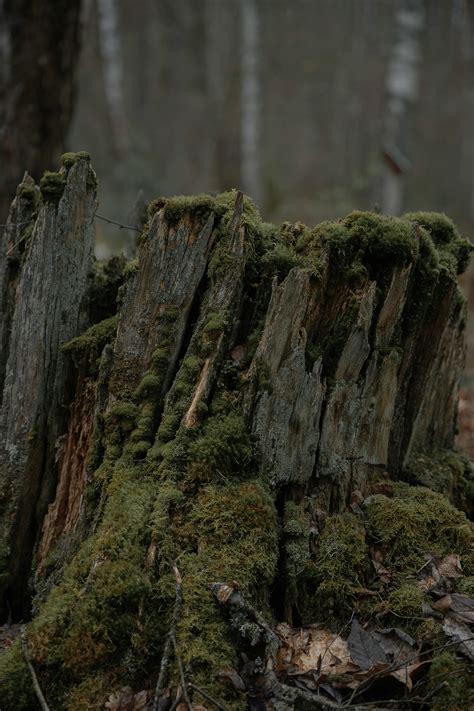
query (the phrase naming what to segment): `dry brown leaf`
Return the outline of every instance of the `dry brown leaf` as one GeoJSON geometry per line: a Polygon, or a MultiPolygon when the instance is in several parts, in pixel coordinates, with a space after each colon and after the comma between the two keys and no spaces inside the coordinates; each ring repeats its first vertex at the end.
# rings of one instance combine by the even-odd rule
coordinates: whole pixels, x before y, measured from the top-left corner
{"type": "Polygon", "coordinates": [[[452,602],[452,597],[448,594],[438,600],[431,603],[431,607],[436,610],[443,614],[445,614],[450,610],[452,602]]]}
{"type": "Polygon", "coordinates": [[[278,666],[280,670],[285,668],[292,667],[292,673],[303,674],[311,670],[318,670],[324,673],[338,674],[356,670],[357,666],[352,661],[347,642],[337,635],[327,630],[322,629],[315,625],[308,627],[294,629],[284,624],[277,626],[277,633],[285,645],[278,651],[278,666]]]}
{"type": "Polygon", "coordinates": [[[453,579],[456,578],[463,577],[463,574],[461,564],[461,560],[459,555],[454,553],[447,556],[441,560],[437,567],[440,574],[447,578],[453,579]]]}
{"type": "Polygon", "coordinates": [[[223,604],[227,602],[234,591],[233,587],[225,584],[221,584],[216,592],[216,596],[219,601],[223,604]]]}

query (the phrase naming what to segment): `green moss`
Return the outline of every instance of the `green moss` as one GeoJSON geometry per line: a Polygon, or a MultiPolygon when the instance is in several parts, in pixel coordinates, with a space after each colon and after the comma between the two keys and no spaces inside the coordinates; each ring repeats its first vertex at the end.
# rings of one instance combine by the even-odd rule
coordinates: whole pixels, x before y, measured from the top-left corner
{"type": "Polygon", "coordinates": [[[161,346],[154,351],[151,358],[151,366],[155,372],[159,372],[167,369],[169,361],[170,355],[170,348],[161,346]]]}
{"type": "Polygon", "coordinates": [[[36,698],[32,684],[31,677],[23,657],[19,641],[17,641],[7,650],[0,653],[0,695],[2,707],[6,710],[11,709],[27,710],[36,708],[36,698]]]}
{"type": "Polygon", "coordinates": [[[40,181],[40,187],[41,193],[45,202],[52,203],[57,205],[63,194],[66,183],[66,178],[64,174],[55,172],[46,171],[43,175],[40,181]]]}
{"type": "Polygon", "coordinates": [[[406,476],[410,482],[424,486],[443,494],[458,508],[465,512],[469,518],[474,516],[474,475],[472,465],[468,457],[460,452],[453,450],[439,449],[432,452],[417,454],[410,460],[407,466],[406,476]]]}
{"type": "Polygon", "coordinates": [[[36,205],[38,196],[38,192],[34,182],[32,178],[28,174],[18,186],[16,192],[17,197],[27,202],[32,204],[33,208],[36,205]]]}
{"type": "Polygon", "coordinates": [[[308,563],[310,557],[309,552],[309,528],[310,530],[309,518],[302,505],[292,501],[287,501],[285,504],[283,524],[284,542],[286,557],[285,565],[287,576],[290,582],[295,581],[298,577],[305,569],[308,563]]]}
{"type": "Polygon", "coordinates": [[[212,312],[208,315],[208,319],[203,329],[203,332],[207,337],[212,338],[218,337],[225,329],[227,325],[227,320],[220,314],[216,312],[212,312]]]}
{"type": "Polygon", "coordinates": [[[216,203],[213,197],[205,194],[195,196],[180,196],[169,198],[158,198],[150,203],[148,208],[148,212],[151,218],[158,210],[163,210],[164,219],[171,225],[177,224],[184,215],[189,215],[204,222],[216,208],[216,203]]]}
{"type": "Polygon", "coordinates": [[[91,158],[90,154],[86,151],[80,151],[78,152],[68,152],[64,153],[61,157],[61,163],[64,167],[68,169],[73,166],[76,162],[80,160],[84,160],[90,162],[91,158]]]}
{"type": "Polygon", "coordinates": [[[265,253],[261,260],[261,266],[263,273],[270,277],[277,276],[280,281],[287,276],[288,273],[292,268],[303,264],[303,260],[297,255],[291,247],[284,243],[277,243],[273,248],[265,253]]]}
{"type": "Polygon", "coordinates": [[[115,337],[118,317],[114,315],[92,326],[79,336],[62,345],[63,352],[71,353],[74,357],[79,358],[85,355],[91,356],[97,358],[106,344],[111,342],[115,337]]]}
{"type": "Polygon", "coordinates": [[[425,595],[421,589],[414,584],[405,584],[389,594],[388,602],[389,608],[392,613],[399,617],[411,620],[418,620],[422,619],[422,604],[425,600],[425,595]]]}
{"type": "Polygon", "coordinates": [[[436,693],[430,703],[431,711],[463,711],[474,706],[474,685],[472,669],[466,662],[462,660],[451,650],[441,650],[435,655],[431,665],[428,677],[428,685],[430,690],[438,689],[441,682],[446,682],[442,688],[436,693]]]}
{"type": "Polygon", "coordinates": [[[310,608],[304,615],[304,619],[322,619],[333,626],[342,620],[346,621],[354,607],[355,589],[361,586],[365,575],[369,569],[369,553],[364,525],[361,520],[352,514],[344,513],[329,518],[319,540],[318,548],[314,561],[316,579],[318,586],[313,599],[309,601],[310,608]],[[316,609],[310,609],[314,605],[316,609]]]}
{"type": "Polygon", "coordinates": [[[389,498],[382,495],[370,496],[365,507],[367,529],[371,543],[381,547],[384,552],[386,564],[407,575],[418,568],[423,562],[424,553],[431,552],[443,556],[455,551],[461,554],[468,551],[474,539],[474,529],[462,512],[454,508],[445,497],[424,487],[412,487],[403,483],[396,483],[394,487],[394,498],[389,498]]]}
{"type": "Polygon", "coordinates": [[[474,599],[474,575],[469,575],[456,581],[456,590],[461,593],[473,599],[474,599]]]}
{"type": "Polygon", "coordinates": [[[158,442],[168,442],[172,440],[175,436],[179,426],[181,418],[178,414],[174,413],[170,413],[163,417],[158,430],[157,434],[157,438],[158,442]]]}
{"type": "Polygon", "coordinates": [[[164,380],[160,376],[148,371],[143,377],[133,394],[134,399],[137,401],[142,401],[160,397],[164,380]]]}
{"type": "Polygon", "coordinates": [[[448,274],[453,277],[464,272],[467,267],[470,254],[473,248],[470,242],[462,238],[459,234],[453,222],[445,215],[441,213],[423,212],[415,212],[404,215],[404,219],[422,226],[429,234],[440,253],[443,267],[448,274]]]}
{"type": "Polygon", "coordinates": [[[252,461],[254,454],[252,443],[243,417],[235,412],[222,416],[212,417],[205,423],[202,434],[195,442],[191,444],[189,454],[191,461],[207,465],[212,470],[216,470],[227,475],[236,474],[244,475],[252,461]]]}

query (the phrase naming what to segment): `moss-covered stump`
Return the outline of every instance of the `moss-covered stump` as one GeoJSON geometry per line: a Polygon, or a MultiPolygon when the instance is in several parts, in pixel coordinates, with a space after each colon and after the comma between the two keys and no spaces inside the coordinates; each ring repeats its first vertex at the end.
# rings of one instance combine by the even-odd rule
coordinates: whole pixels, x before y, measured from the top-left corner
{"type": "MultiPolygon", "coordinates": [[[[383,619],[418,634],[423,593],[414,582],[425,555],[459,554],[465,571],[456,588],[468,593],[472,571],[472,528],[464,512],[473,512],[473,483],[470,464],[453,451],[458,385],[463,363],[464,304],[456,277],[466,266],[470,247],[444,215],[418,213],[398,219],[361,211],[311,230],[300,224],[277,227],[262,223],[251,200],[234,191],[213,197],[158,199],[151,204],[137,260],[122,268],[97,268],[85,294],[87,329],[77,337],[77,327],[52,347],[56,365],[49,373],[43,408],[50,408],[62,362],[74,369],[75,379],[63,384],[63,401],[73,398],[66,427],[60,432],[40,425],[43,451],[60,451],[48,474],[56,477],[55,493],[43,488],[44,462],[36,460],[29,475],[50,505],[30,531],[23,562],[28,565],[34,548],[32,610],[27,643],[41,684],[52,709],[100,709],[111,693],[123,687],[154,690],[175,609],[175,565],[182,579],[182,601],[173,631],[177,646],[165,668],[165,690],[180,686],[179,657],[186,678],[232,709],[245,709],[248,695],[228,683],[229,671],[265,652],[234,631],[208,586],[218,581],[235,585],[268,622],[322,623],[334,628],[347,622],[355,610],[361,620],[383,619]],[[102,307],[121,282],[116,309],[102,307]]],[[[67,154],[58,179],[47,176],[30,250],[40,241],[41,219],[57,219],[67,202],[53,190],[68,190],[77,171],[84,172],[84,190],[93,190],[88,156],[67,154]]],[[[30,709],[35,703],[18,645],[0,657],[2,708],[30,709]]],[[[1,514],[8,529],[13,504],[31,511],[30,489],[11,495],[11,452],[24,441],[19,437],[2,453],[1,514]]],[[[3,543],[5,610],[20,591],[9,566],[16,549],[11,534],[3,543]]],[[[12,383],[28,417],[26,381],[12,383]]],[[[73,218],[76,228],[90,223],[87,209],[73,218]]],[[[51,293],[35,294],[46,314],[51,293]]],[[[4,389],[5,419],[15,412],[4,389]]],[[[66,279],[59,264],[57,279],[66,279]]]]}

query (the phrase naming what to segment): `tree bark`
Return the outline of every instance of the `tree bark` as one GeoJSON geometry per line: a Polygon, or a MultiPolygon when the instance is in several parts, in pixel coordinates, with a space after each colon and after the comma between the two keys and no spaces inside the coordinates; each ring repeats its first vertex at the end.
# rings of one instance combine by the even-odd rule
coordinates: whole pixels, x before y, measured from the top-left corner
{"type": "Polygon", "coordinates": [[[0,222],[4,222],[17,185],[24,171],[28,170],[36,180],[59,156],[64,150],[64,144],[72,113],[75,85],[74,81],[79,45],[80,0],[56,2],[52,0],[42,2],[26,0],[3,0],[0,4],[0,128],[0,222]]]}
{"type": "MultiPolygon", "coordinates": [[[[9,236],[18,220],[34,223],[32,234],[17,248],[17,272],[12,273],[4,247],[2,300],[6,303],[4,335],[1,470],[5,609],[24,616],[32,593],[33,616],[28,635],[31,659],[51,708],[102,708],[108,696],[128,683],[151,702],[155,685],[160,689],[155,708],[185,680],[190,694],[203,692],[226,707],[302,708],[314,697],[281,683],[272,661],[278,641],[271,620],[295,624],[346,622],[362,583],[371,584],[368,542],[376,547],[379,507],[410,506],[412,490],[416,522],[408,515],[410,529],[433,512],[433,500],[458,532],[458,550],[463,556],[469,523],[441,494],[397,481],[428,484],[472,512],[472,476],[453,450],[459,380],[463,365],[465,307],[456,276],[465,268],[470,248],[447,218],[431,213],[410,214],[398,219],[360,212],[310,230],[299,223],[278,228],[262,224],[252,201],[235,191],[212,197],[158,199],[150,205],[137,260],[129,263],[115,314],[98,323],[93,311],[103,271],[90,280],[95,190],[91,165],[81,156],[68,158],[58,178],[65,191],[52,202],[47,181],[40,196],[27,177],[22,184],[38,203],[26,202],[21,186],[11,211],[9,236]],[[451,491],[432,474],[437,449],[451,462],[451,491]],[[224,682],[237,667],[242,676],[236,690],[224,682]],[[322,571],[341,564],[343,582],[322,571]],[[221,603],[229,601],[230,621],[218,609],[213,593],[221,603]],[[25,587],[30,569],[35,583],[33,593],[25,587]]],[[[18,689],[24,674],[12,651],[0,663],[10,674],[2,693],[20,708],[31,708],[31,696],[20,703],[18,689]]],[[[406,554],[415,568],[437,533],[431,522],[406,554]]],[[[437,548],[451,545],[448,533],[437,548]]]]}

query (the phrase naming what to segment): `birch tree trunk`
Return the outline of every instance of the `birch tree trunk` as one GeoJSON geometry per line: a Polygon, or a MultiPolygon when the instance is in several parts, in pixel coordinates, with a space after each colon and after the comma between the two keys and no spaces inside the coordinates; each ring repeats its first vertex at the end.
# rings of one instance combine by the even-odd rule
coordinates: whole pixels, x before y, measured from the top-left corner
{"type": "Polygon", "coordinates": [[[244,189],[257,203],[260,199],[260,117],[259,58],[259,20],[257,6],[255,0],[244,0],[241,5],[241,158],[241,181],[244,189]]]}
{"type": "MultiPolygon", "coordinates": [[[[0,465],[4,614],[33,618],[28,628],[29,654],[51,708],[65,709],[111,708],[168,707],[184,676],[196,703],[199,688],[229,708],[298,708],[295,688],[279,684],[271,650],[279,642],[269,623],[342,625],[353,615],[381,614],[380,599],[390,608],[395,582],[383,588],[370,562],[376,548],[404,590],[433,546],[441,555],[458,551],[468,572],[471,529],[463,511],[473,512],[471,469],[453,449],[459,380],[463,365],[465,308],[456,275],[465,268],[470,248],[446,217],[430,213],[411,214],[399,219],[358,212],[310,230],[302,225],[264,226],[252,201],[235,191],[212,197],[158,199],[150,205],[137,259],[127,265],[117,301],[97,324],[97,313],[121,279],[118,263],[91,267],[95,178],[86,156],[67,154],[63,171],[42,181],[40,193],[26,177],[12,207],[8,242],[2,250],[2,297],[5,309],[0,465]],[[19,246],[10,246],[18,219],[33,225],[19,246]],[[130,706],[118,706],[124,685],[132,686],[130,706]],[[221,603],[229,603],[230,619],[218,608],[213,591],[221,603]]],[[[0,685],[4,708],[34,709],[30,680],[16,646],[0,658],[0,685]]]]}
{"type": "Polygon", "coordinates": [[[404,175],[411,169],[411,159],[407,152],[410,116],[410,112],[417,100],[421,57],[421,47],[425,22],[424,0],[410,0],[397,6],[395,17],[395,29],[393,45],[387,73],[385,90],[387,103],[385,119],[383,154],[384,159],[381,190],[381,207],[383,212],[387,214],[399,215],[403,209],[404,199],[404,175]]]}

